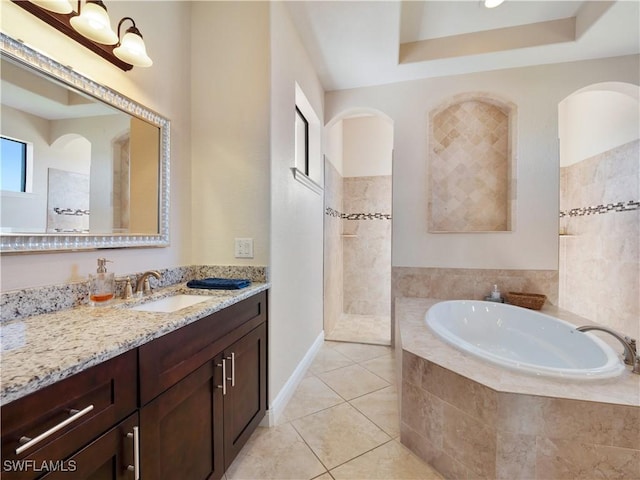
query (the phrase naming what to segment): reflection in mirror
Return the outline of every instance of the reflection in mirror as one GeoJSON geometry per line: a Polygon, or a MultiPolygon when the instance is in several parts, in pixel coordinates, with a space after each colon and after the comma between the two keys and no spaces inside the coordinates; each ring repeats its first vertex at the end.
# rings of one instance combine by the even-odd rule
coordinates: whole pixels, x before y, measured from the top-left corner
{"type": "Polygon", "coordinates": [[[168,245],[168,217],[169,121],[119,94],[80,75],[2,34],[1,84],[2,92],[1,120],[2,153],[1,232],[3,253],[32,251],[168,245]]]}

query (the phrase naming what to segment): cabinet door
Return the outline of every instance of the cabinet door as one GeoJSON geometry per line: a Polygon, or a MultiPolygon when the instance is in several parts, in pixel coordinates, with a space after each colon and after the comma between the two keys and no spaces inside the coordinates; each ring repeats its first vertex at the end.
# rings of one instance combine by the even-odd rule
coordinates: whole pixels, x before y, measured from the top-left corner
{"type": "Polygon", "coordinates": [[[141,475],[144,480],[179,479],[200,480],[207,479],[220,479],[224,473],[223,460],[222,389],[217,387],[222,383],[222,357],[218,356],[193,372],[140,410],[140,437],[141,475]]]}
{"type": "Polygon", "coordinates": [[[229,466],[260,422],[266,413],[266,385],[267,373],[266,364],[267,360],[266,351],[266,323],[263,323],[236,342],[223,353],[226,360],[227,369],[227,387],[224,399],[224,447],[225,469],[229,466]]]}
{"type": "Polygon", "coordinates": [[[134,446],[133,429],[138,426],[138,413],[129,417],[71,457],[63,462],[57,462],[51,465],[52,472],[41,478],[48,480],[68,479],[81,480],[135,480],[134,459],[134,446]]]}
{"type": "Polygon", "coordinates": [[[50,462],[54,464],[69,457],[135,411],[137,400],[137,353],[133,350],[121,355],[5,405],[1,407],[2,445],[2,478],[8,480],[31,480],[43,474],[41,466],[50,462]],[[20,440],[24,437],[35,439],[31,446],[20,440]]]}

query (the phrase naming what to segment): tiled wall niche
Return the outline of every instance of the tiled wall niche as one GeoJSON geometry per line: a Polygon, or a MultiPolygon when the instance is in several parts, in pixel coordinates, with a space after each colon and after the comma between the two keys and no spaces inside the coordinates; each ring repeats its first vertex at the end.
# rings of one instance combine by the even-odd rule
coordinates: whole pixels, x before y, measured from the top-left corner
{"type": "Polygon", "coordinates": [[[619,331],[634,338],[640,337],[640,252],[640,141],[636,140],[569,166],[560,168],[560,281],[559,306],[619,331]]]}
{"type": "Polygon", "coordinates": [[[429,176],[428,227],[430,232],[463,232],[506,231],[511,230],[511,201],[514,196],[511,190],[513,138],[515,130],[516,106],[486,93],[470,93],[458,95],[429,113],[429,133],[428,168],[429,176]]]}

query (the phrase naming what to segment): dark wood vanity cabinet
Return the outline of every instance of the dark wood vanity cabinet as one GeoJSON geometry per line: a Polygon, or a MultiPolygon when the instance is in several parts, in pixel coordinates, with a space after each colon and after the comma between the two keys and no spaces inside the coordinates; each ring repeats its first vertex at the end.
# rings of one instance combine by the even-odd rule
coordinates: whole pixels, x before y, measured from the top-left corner
{"type": "Polygon", "coordinates": [[[219,479],[262,419],[266,411],[266,360],[266,294],[262,293],[250,298],[140,347],[141,395],[140,423],[141,433],[141,470],[143,479],[219,479]]]}
{"type": "Polygon", "coordinates": [[[91,475],[105,463],[100,457],[106,456],[128,462],[126,452],[133,452],[133,443],[116,435],[110,443],[100,442],[100,449],[86,447],[99,456],[82,453],[82,464],[73,459],[82,449],[137,410],[137,352],[133,350],[109,360],[1,407],[2,445],[2,479],[31,479],[43,477],[49,471],[56,474],[45,478],[57,478],[62,475],[66,478],[82,479],[87,478],[134,478],[116,475],[116,471],[126,470],[127,465],[113,463],[113,475],[108,477],[91,475]],[[34,441],[32,446],[25,444],[25,437],[34,441]],[[80,472],[88,472],[84,476],[80,472]]]}
{"type": "Polygon", "coordinates": [[[136,466],[141,480],[182,480],[219,479],[263,418],[267,408],[267,294],[263,292],[156,339],[128,352],[6,405],[2,407],[2,479],[135,480],[136,466]],[[34,438],[72,416],[77,415],[74,420],[23,453],[15,454],[22,436],[34,438]],[[40,467],[47,462],[55,462],[50,473],[40,467]]]}

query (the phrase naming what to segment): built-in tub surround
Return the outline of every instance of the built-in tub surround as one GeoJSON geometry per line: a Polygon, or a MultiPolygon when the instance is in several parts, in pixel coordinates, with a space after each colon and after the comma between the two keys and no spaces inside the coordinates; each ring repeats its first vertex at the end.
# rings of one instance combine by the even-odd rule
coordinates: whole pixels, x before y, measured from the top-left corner
{"type": "MultiPolygon", "coordinates": [[[[15,290],[4,292],[0,295],[0,322],[18,319],[36,315],[56,312],[62,310],[89,304],[89,280],[64,284],[15,290]]],[[[268,273],[266,267],[252,266],[226,266],[204,265],[192,265],[157,270],[162,275],[160,280],[150,278],[151,288],[162,288],[186,282],[193,279],[212,277],[231,278],[247,278],[255,282],[263,283],[267,281],[268,273]]],[[[131,279],[132,285],[144,272],[124,274],[116,267],[111,267],[116,273],[116,297],[120,299],[123,295],[127,276],[131,279]]]]}
{"type": "MultiPolygon", "coordinates": [[[[501,368],[462,352],[441,341],[429,330],[424,321],[425,312],[439,300],[419,298],[397,298],[395,303],[398,335],[396,346],[401,356],[401,442],[438,470],[447,478],[538,479],[638,478],[640,470],[640,376],[632,374],[628,367],[619,378],[586,382],[543,378],[520,374],[501,368]]],[[[575,325],[588,323],[585,319],[553,307],[545,307],[544,311],[575,325]]]]}
{"type": "MultiPolygon", "coordinates": [[[[396,297],[408,297],[429,298],[445,300],[470,299],[482,300],[489,292],[496,283],[503,294],[510,291],[546,294],[548,304],[558,305],[558,270],[524,270],[490,269],[436,268],[410,267],[392,267],[392,276],[392,334],[395,334],[395,311],[394,306],[396,297]]],[[[392,345],[396,342],[392,339],[392,345]]]]}
{"type": "Polygon", "coordinates": [[[617,352],[600,339],[577,331],[574,325],[549,315],[515,306],[496,302],[464,300],[454,300],[437,303],[428,309],[425,316],[425,323],[436,336],[458,349],[502,367],[537,376],[584,380],[611,378],[618,376],[625,370],[617,352]]]}

